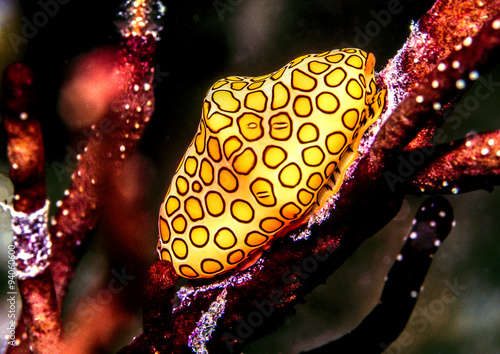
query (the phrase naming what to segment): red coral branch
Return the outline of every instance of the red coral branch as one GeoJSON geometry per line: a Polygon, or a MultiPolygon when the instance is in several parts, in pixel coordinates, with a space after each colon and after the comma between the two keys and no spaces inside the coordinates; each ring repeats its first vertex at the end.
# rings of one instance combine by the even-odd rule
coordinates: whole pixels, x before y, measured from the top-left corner
{"type": "MultiPolygon", "coordinates": [[[[418,22],[418,33],[414,32],[414,36],[419,37],[425,36],[425,40],[421,38],[412,40],[416,45],[412,50],[406,51],[407,55],[399,54],[401,62],[406,64],[403,68],[403,73],[411,77],[416,83],[410,92],[396,108],[378,134],[375,142],[370,150],[368,159],[373,167],[370,171],[381,170],[378,166],[385,163],[383,159],[393,160],[394,154],[398,154],[402,146],[406,146],[411,143],[413,148],[419,145],[424,146],[429,143],[428,139],[420,137],[420,142],[411,142],[426,123],[432,122],[432,127],[426,126],[427,130],[433,131],[442,124],[443,119],[436,119],[435,111],[439,111],[457,96],[461,95],[460,90],[465,89],[466,81],[475,80],[479,77],[477,70],[485,63],[492,49],[500,44],[499,15],[498,6],[490,8],[489,13],[483,13],[483,19],[480,23],[468,24],[473,29],[480,30],[475,37],[461,37],[469,32],[458,31],[451,40],[450,33],[440,31],[436,33],[427,33],[423,31],[428,28],[439,28],[446,23],[453,23],[462,24],[462,17],[457,18],[455,13],[460,6],[466,12],[470,4],[466,1],[457,4],[448,3],[446,7],[443,2],[438,1],[435,5],[422,20],[418,22]],[[414,50],[418,50],[422,53],[450,53],[445,57],[438,57],[431,55],[430,58],[412,55],[414,50]],[[412,58],[418,62],[409,70],[405,68],[410,65],[407,61],[412,58]],[[412,76],[413,70],[421,70],[417,76],[412,76]],[[422,68],[421,62],[426,62],[426,69],[422,68]],[[422,48],[422,40],[426,46],[422,48]]],[[[390,64],[381,74],[385,79],[390,87],[395,85],[388,72],[394,67],[390,64]]],[[[381,176],[371,173],[370,178],[377,178],[381,176]]],[[[477,17],[472,13],[471,18],[477,17]]]]}
{"type": "Polygon", "coordinates": [[[178,277],[171,263],[161,260],[157,260],[150,268],[148,272],[147,288],[145,292],[143,318],[144,331],[140,338],[129,345],[119,352],[123,354],[128,353],[167,353],[172,352],[173,341],[177,334],[174,329],[175,325],[173,321],[172,311],[178,277]]]}
{"type": "MultiPolygon", "coordinates": [[[[22,63],[16,63],[7,68],[4,77],[4,88],[7,94],[2,108],[3,123],[8,139],[8,154],[11,170],[9,175],[14,186],[14,211],[28,214],[34,213],[45,205],[46,195],[43,141],[39,122],[36,116],[35,103],[35,88],[33,75],[30,69],[22,63]]],[[[53,352],[59,348],[59,343],[61,339],[62,327],[59,308],[57,303],[50,271],[46,270],[33,277],[25,279],[19,279],[18,285],[24,305],[22,315],[16,332],[17,338],[28,337],[33,350],[41,353],[53,352]]],[[[23,261],[18,259],[18,269],[23,269],[23,261]]],[[[17,256],[25,250],[16,249],[17,256]]],[[[25,346],[21,351],[27,351],[25,346]]]]}
{"type": "Polygon", "coordinates": [[[431,162],[416,173],[409,182],[409,193],[451,193],[455,194],[480,189],[490,189],[495,185],[500,185],[500,131],[495,131],[474,135],[462,141],[444,145],[436,146],[431,162]]]}
{"type": "Polygon", "coordinates": [[[8,155],[11,166],[10,177],[15,185],[15,191],[14,206],[17,211],[31,213],[44,206],[46,198],[44,155],[43,141],[39,122],[36,116],[35,101],[35,88],[33,74],[27,66],[17,62],[6,69],[4,77],[5,100],[2,109],[3,123],[8,136],[8,155]]]}
{"type": "Polygon", "coordinates": [[[154,97],[152,89],[154,69],[152,59],[156,44],[153,36],[149,35],[145,37],[137,36],[126,38],[118,55],[116,70],[124,86],[120,93],[113,100],[110,111],[100,123],[92,126],[92,134],[83,152],[77,156],[79,162],[72,176],[73,181],[51,222],[51,234],[55,236],[53,242],[54,253],[59,255],[50,263],[56,284],[56,290],[61,304],[67,287],[73,275],[74,268],[83,251],[81,247],[88,231],[95,227],[103,200],[104,188],[107,178],[113,178],[114,173],[119,175],[124,161],[132,155],[150,117],[154,108],[154,97]]]}
{"type": "MultiPolygon", "coordinates": [[[[8,346],[8,352],[62,352],[64,344],[61,340],[62,329],[60,312],[69,283],[74,273],[76,265],[84,250],[82,246],[85,242],[89,231],[94,228],[100,215],[107,181],[120,174],[123,164],[134,152],[154,109],[153,81],[154,69],[153,58],[156,47],[156,33],[161,28],[156,22],[158,13],[151,11],[150,4],[141,0],[129,4],[131,14],[122,25],[123,42],[116,58],[115,75],[118,79],[119,93],[112,101],[107,115],[102,121],[92,126],[91,137],[76,157],[79,162],[72,176],[72,183],[63,200],[56,203],[58,208],[55,216],[51,219],[52,253],[49,266],[42,274],[18,281],[23,300],[23,312],[16,331],[16,346],[8,346]]],[[[25,65],[17,64],[10,67],[5,76],[6,99],[3,111],[5,128],[8,134],[9,159],[11,166],[11,178],[15,187],[14,210],[30,214],[42,208],[46,202],[44,156],[42,137],[34,108],[33,75],[25,65]]]]}

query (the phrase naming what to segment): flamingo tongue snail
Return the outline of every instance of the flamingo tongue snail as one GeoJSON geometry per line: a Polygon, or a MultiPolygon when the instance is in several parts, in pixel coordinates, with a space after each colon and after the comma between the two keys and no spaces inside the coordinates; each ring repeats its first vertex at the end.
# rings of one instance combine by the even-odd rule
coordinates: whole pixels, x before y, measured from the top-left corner
{"type": "Polygon", "coordinates": [[[158,253],[161,259],[171,261],[177,273],[184,278],[208,278],[243,265],[248,266],[256,261],[265,247],[277,236],[284,236],[290,225],[297,226],[306,221],[308,215],[322,207],[327,197],[339,190],[346,170],[356,157],[359,144],[366,129],[379,118],[384,106],[386,89],[377,89],[374,77],[375,56],[358,49],[342,49],[301,56],[273,73],[258,77],[228,77],[218,81],[210,88],[203,103],[202,115],[198,130],[179,165],[160,209],[158,253]]]}

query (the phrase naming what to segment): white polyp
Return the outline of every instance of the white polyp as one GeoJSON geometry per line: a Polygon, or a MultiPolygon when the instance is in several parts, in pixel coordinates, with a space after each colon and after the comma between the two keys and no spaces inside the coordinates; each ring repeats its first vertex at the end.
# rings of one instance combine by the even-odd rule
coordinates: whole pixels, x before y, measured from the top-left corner
{"type": "Polygon", "coordinates": [[[492,26],[493,29],[498,30],[500,29],[500,19],[496,19],[498,20],[493,21],[492,26]]]}
{"type": "Polygon", "coordinates": [[[436,227],[437,225],[436,221],[430,221],[430,226],[432,227],[436,227]]]}
{"type": "Polygon", "coordinates": [[[437,80],[433,80],[431,84],[432,88],[437,89],[439,86],[439,81],[437,80]]]}
{"type": "Polygon", "coordinates": [[[402,261],[403,259],[403,255],[402,254],[398,254],[396,258],[397,261],[402,261]]]}
{"type": "Polygon", "coordinates": [[[302,231],[298,234],[293,234],[289,237],[291,237],[293,241],[303,240],[307,240],[310,237],[311,233],[310,229],[308,228],[306,228],[306,229],[302,231]]]}
{"type": "Polygon", "coordinates": [[[464,89],[466,85],[465,81],[462,79],[460,79],[456,81],[456,88],[459,89],[464,89]]]}
{"type": "Polygon", "coordinates": [[[424,96],[422,95],[418,95],[415,99],[417,103],[423,103],[424,101],[424,96]]]}
{"type": "Polygon", "coordinates": [[[418,296],[418,292],[416,291],[411,291],[410,296],[413,298],[417,298],[418,296]]]}
{"type": "Polygon", "coordinates": [[[495,142],[495,140],[493,139],[489,139],[488,141],[488,145],[491,146],[493,146],[495,142]]]}
{"type": "Polygon", "coordinates": [[[441,109],[442,107],[442,106],[439,102],[435,102],[434,104],[433,102],[433,109],[436,110],[436,111],[441,109]]]}
{"type": "Polygon", "coordinates": [[[481,151],[481,155],[485,156],[489,154],[490,150],[487,148],[483,148],[481,151]]]}
{"type": "Polygon", "coordinates": [[[24,121],[25,120],[28,118],[28,114],[26,112],[22,112],[21,114],[20,112],[19,118],[24,121]]]}
{"type": "Polygon", "coordinates": [[[470,37],[466,37],[463,42],[463,45],[467,47],[471,45],[473,41],[472,37],[468,36],[470,37]]]}
{"type": "Polygon", "coordinates": [[[454,60],[452,63],[452,67],[455,69],[458,69],[460,66],[460,62],[458,60],[454,60]]]}
{"type": "Polygon", "coordinates": [[[218,281],[205,285],[196,286],[186,285],[180,288],[176,294],[180,301],[179,305],[173,309],[174,313],[183,307],[190,306],[191,302],[200,294],[217,289],[227,289],[227,288],[246,283],[251,280],[254,273],[260,271],[263,267],[264,257],[261,257],[257,262],[248,268],[229,277],[223,280],[218,281]]]}
{"type": "Polygon", "coordinates": [[[472,146],[472,142],[471,141],[467,141],[465,145],[467,146],[465,147],[471,147],[472,146]]]}
{"type": "Polygon", "coordinates": [[[442,184],[443,187],[446,187],[450,184],[446,181],[443,181],[442,184]]]}
{"type": "Polygon", "coordinates": [[[13,246],[14,244],[17,260],[16,265],[18,278],[21,280],[34,277],[40,274],[46,269],[49,264],[49,260],[52,245],[48,231],[48,219],[49,201],[46,200],[45,205],[35,212],[28,214],[21,212],[15,211],[12,206],[2,203],[0,205],[4,211],[8,210],[11,215],[11,227],[13,231],[13,246]]]}
{"type": "Polygon", "coordinates": [[[155,39],[159,40],[159,32],[163,29],[161,19],[165,13],[166,7],[159,1],[135,1],[127,0],[119,13],[121,20],[118,24],[123,37],[128,37],[134,35],[146,35],[151,34],[155,39]]]}
{"type": "Polygon", "coordinates": [[[441,241],[438,239],[434,241],[434,245],[435,247],[439,247],[441,245],[441,241]]]}
{"type": "Polygon", "coordinates": [[[447,67],[445,63],[439,63],[437,67],[438,71],[442,72],[446,70],[447,67]]]}
{"type": "Polygon", "coordinates": [[[477,80],[479,77],[479,73],[476,71],[471,71],[469,74],[469,79],[473,81],[477,80]]]}
{"type": "Polygon", "coordinates": [[[409,236],[411,240],[412,239],[416,239],[418,236],[417,232],[411,232],[409,236]]]}
{"type": "Polygon", "coordinates": [[[446,217],[446,212],[444,211],[440,211],[438,215],[443,218],[446,217]]]}
{"type": "Polygon", "coordinates": [[[139,85],[135,84],[133,87],[133,90],[136,92],[138,92],[140,88],[139,85]]]}
{"type": "Polygon", "coordinates": [[[206,344],[210,339],[214,330],[216,329],[218,319],[224,314],[226,302],[227,302],[227,290],[225,287],[217,297],[215,301],[211,303],[207,311],[202,313],[201,317],[197,323],[196,327],[188,338],[188,346],[196,353],[207,353],[206,344]]]}

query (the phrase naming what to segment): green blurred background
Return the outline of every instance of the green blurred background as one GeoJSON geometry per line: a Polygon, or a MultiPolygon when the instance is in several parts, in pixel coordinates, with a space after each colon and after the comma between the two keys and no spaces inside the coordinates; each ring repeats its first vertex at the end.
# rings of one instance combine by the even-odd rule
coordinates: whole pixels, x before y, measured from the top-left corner
{"type": "MultiPolygon", "coordinates": [[[[271,72],[297,56],[347,46],[355,46],[374,53],[377,59],[377,70],[381,69],[406,40],[412,20],[417,20],[432,6],[432,1],[372,1],[226,0],[214,1],[165,2],[167,11],[159,44],[156,86],[156,111],[140,147],[141,153],[148,161],[148,173],[153,173],[150,212],[155,214],[178,162],[195,133],[199,120],[202,100],[208,87],[219,78],[231,75],[257,76],[271,72]],[[388,19],[380,14],[389,7],[395,10],[388,19]]],[[[454,208],[457,225],[436,255],[411,321],[405,329],[405,340],[397,342],[385,352],[392,353],[500,353],[500,193],[498,187],[492,192],[480,191],[448,197],[454,208]],[[457,282],[465,288],[452,303],[444,304],[440,296],[447,282],[457,282]]],[[[95,48],[118,43],[119,37],[113,24],[120,1],[66,0],[33,37],[20,43],[12,40],[21,34],[23,24],[42,10],[41,2],[0,0],[0,72],[11,62],[22,59],[32,65],[37,78],[48,166],[54,161],[63,161],[71,138],[56,109],[60,86],[67,76],[74,58],[95,48]]],[[[368,241],[322,286],[306,297],[306,303],[296,307],[297,314],[286,319],[281,328],[245,348],[244,353],[293,353],[320,345],[354,328],[377,302],[385,276],[403,244],[402,238],[407,234],[418,206],[426,198],[409,196],[397,217],[378,234],[368,241]]],[[[470,132],[500,129],[500,91],[497,87],[487,100],[482,101],[467,119],[443,126],[450,140],[462,138],[470,132]]],[[[92,285],[95,272],[109,263],[103,258],[104,234],[94,239],[71,287],[70,296],[76,298],[92,285]]],[[[7,246],[11,241],[8,217],[4,212],[0,217],[0,296],[5,297],[7,290],[7,246]]],[[[8,165],[5,159],[5,134],[1,132],[0,200],[11,198],[12,193],[8,178],[8,165]]],[[[49,196],[53,203],[61,198],[70,181],[56,179],[53,169],[47,167],[49,196]]],[[[144,247],[151,263],[155,258],[156,226],[154,222],[144,226],[144,247]]],[[[131,340],[140,330],[140,320],[132,322],[112,351],[131,340]]],[[[0,301],[0,335],[2,339],[6,326],[6,301],[0,301]]],[[[483,75],[492,75],[492,81],[500,82],[500,66],[496,65],[483,75]]]]}

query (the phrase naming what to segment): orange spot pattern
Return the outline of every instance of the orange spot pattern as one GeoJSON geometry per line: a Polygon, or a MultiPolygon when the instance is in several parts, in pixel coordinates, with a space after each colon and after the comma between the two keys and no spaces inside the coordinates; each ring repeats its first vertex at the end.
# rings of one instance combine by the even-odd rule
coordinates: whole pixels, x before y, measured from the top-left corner
{"type": "Polygon", "coordinates": [[[363,133],[380,115],[385,103],[385,89],[377,91],[374,78],[374,56],[358,49],[344,49],[299,57],[273,73],[255,78],[235,76],[220,80],[211,87],[204,101],[200,126],[176,172],[160,210],[158,252],[161,259],[171,261],[180,277],[201,278],[211,277],[234,268],[261,248],[269,246],[275,236],[283,236],[281,231],[292,223],[299,224],[306,221],[307,215],[320,209],[328,196],[338,191],[342,183],[345,171],[355,158],[363,133]]]}

